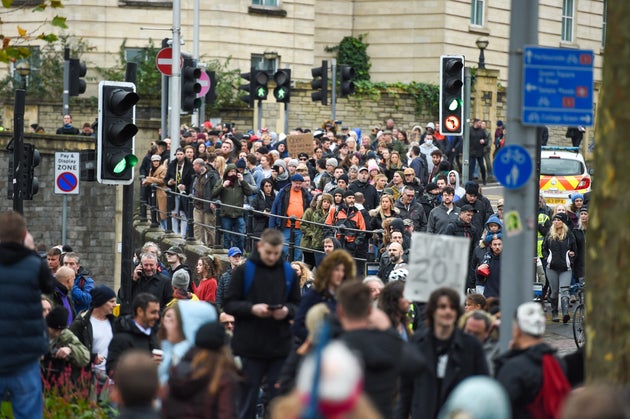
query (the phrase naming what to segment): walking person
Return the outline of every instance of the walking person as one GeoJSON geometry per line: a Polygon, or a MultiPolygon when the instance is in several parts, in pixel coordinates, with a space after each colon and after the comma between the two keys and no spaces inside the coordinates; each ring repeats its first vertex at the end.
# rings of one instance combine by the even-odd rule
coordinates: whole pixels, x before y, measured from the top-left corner
{"type": "Polygon", "coordinates": [[[552,217],[552,224],[548,234],[543,243],[542,251],[543,255],[542,262],[546,269],[547,279],[550,285],[551,291],[552,321],[559,322],[558,311],[558,296],[560,296],[563,323],[567,323],[571,317],[568,312],[569,300],[569,291],[571,283],[573,264],[577,249],[575,237],[567,226],[568,220],[566,213],[558,213],[552,217]]]}

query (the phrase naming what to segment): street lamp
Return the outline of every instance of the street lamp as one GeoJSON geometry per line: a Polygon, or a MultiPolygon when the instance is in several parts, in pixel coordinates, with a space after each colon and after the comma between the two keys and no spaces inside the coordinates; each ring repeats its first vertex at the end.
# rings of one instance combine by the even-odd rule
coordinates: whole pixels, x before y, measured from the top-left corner
{"type": "Polygon", "coordinates": [[[16,65],[16,72],[20,75],[22,83],[22,89],[26,90],[27,86],[27,79],[30,74],[31,70],[30,65],[27,61],[22,61],[16,65]]]}
{"type": "Polygon", "coordinates": [[[478,63],[478,68],[481,69],[485,69],[485,58],[484,51],[487,47],[489,43],[489,40],[485,37],[480,37],[476,40],[476,44],[480,51],[478,63]]]}

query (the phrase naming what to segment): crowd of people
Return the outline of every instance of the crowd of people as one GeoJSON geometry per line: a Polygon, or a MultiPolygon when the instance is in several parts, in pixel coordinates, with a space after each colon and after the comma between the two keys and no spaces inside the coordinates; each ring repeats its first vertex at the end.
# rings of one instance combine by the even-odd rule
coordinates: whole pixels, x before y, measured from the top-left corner
{"type": "MultiPolygon", "coordinates": [[[[462,411],[473,417],[558,417],[566,400],[568,410],[581,399],[568,393],[583,382],[582,351],[561,358],[543,339],[546,317],[541,302],[523,303],[515,313],[511,350],[499,354],[503,200],[494,208],[481,191],[488,174],[481,168],[481,180],[461,184],[457,139],[441,136],[434,123],[415,127],[409,135],[388,120],[383,128],[376,127],[367,135],[325,121],[313,134],[313,154],[292,156],[285,139],[268,132],[239,134],[233,126],[185,130],[172,161],[167,139],[152,144],[140,168],[144,186],[143,197],[159,225],[212,247],[220,243],[227,249],[227,265],[210,252],[189,266],[183,248],[174,245],[162,252],[156,243],[147,242],[135,252],[128,307],[119,307],[120,293],[94,280],[78,253],[66,245],[49,248],[44,262],[30,249],[25,220],[15,212],[0,213],[0,279],[8,292],[0,297],[8,310],[0,316],[0,386],[0,393],[10,393],[15,417],[41,417],[41,377],[49,387],[88,378],[94,399],[117,408],[121,417],[166,417],[251,418],[273,417],[440,418],[462,411]],[[435,288],[426,302],[410,301],[404,296],[413,231],[464,237],[470,240],[469,263],[465,290],[435,288]],[[493,416],[479,416],[487,405],[496,406],[493,416]],[[366,272],[366,260],[378,266],[377,272],[366,272]]],[[[585,233],[589,214],[582,195],[574,195],[568,208],[560,205],[551,212],[540,197],[538,262],[554,320],[567,322],[571,282],[584,282],[585,233]]]]}

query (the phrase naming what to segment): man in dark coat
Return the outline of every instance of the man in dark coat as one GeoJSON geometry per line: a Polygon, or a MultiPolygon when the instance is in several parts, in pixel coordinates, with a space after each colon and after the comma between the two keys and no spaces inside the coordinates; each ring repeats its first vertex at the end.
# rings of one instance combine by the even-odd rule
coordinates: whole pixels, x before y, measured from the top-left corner
{"type": "Polygon", "coordinates": [[[410,219],[413,221],[414,231],[419,232],[425,232],[427,228],[427,217],[423,206],[416,197],[417,195],[413,187],[405,185],[401,191],[401,197],[395,202],[395,207],[399,209],[399,218],[404,219],[410,219]]]}
{"type": "Polygon", "coordinates": [[[426,307],[428,328],[423,332],[413,335],[410,342],[426,359],[428,372],[410,378],[403,375],[401,382],[399,406],[395,417],[401,419],[410,417],[414,419],[435,418],[451,392],[462,380],[475,375],[488,375],[488,369],[483,348],[474,336],[465,334],[455,326],[461,311],[459,293],[451,288],[442,287],[432,292],[426,307]]]}
{"type": "Polygon", "coordinates": [[[348,189],[354,192],[362,192],[365,201],[363,205],[367,211],[372,210],[378,206],[378,195],[376,189],[373,185],[369,183],[369,173],[367,167],[361,166],[358,171],[357,179],[350,184],[348,189]]]}
{"type": "Polygon", "coordinates": [[[114,334],[108,348],[108,357],[106,365],[107,374],[111,377],[116,368],[120,356],[126,351],[132,349],[137,349],[145,351],[150,355],[154,349],[159,349],[157,337],[158,326],[157,325],[160,318],[160,305],[159,301],[153,294],[147,293],[140,293],[134,297],[132,304],[133,315],[127,315],[119,317],[114,324],[114,334]]]}
{"type": "MultiPolygon", "coordinates": [[[[172,299],[172,287],[170,279],[162,273],[157,272],[158,261],[156,255],[152,253],[144,253],[141,257],[141,262],[134,270],[132,279],[130,300],[134,300],[137,295],[141,293],[149,293],[154,295],[158,300],[161,311],[172,299]]],[[[119,297],[122,290],[119,291],[119,297]]]]}
{"type": "Polygon", "coordinates": [[[479,119],[475,118],[472,126],[470,130],[470,142],[469,144],[470,156],[469,179],[473,179],[477,162],[479,166],[484,186],[487,179],[486,168],[484,164],[484,147],[488,144],[488,140],[486,130],[481,127],[481,122],[479,119]]]}
{"type": "Polygon", "coordinates": [[[24,246],[24,241],[28,233],[25,220],[19,212],[7,211],[0,214],[0,288],[2,292],[0,296],[0,367],[0,394],[5,395],[9,394],[15,416],[26,418],[42,418],[43,401],[39,362],[40,357],[48,351],[45,324],[42,315],[41,293],[53,293],[53,278],[46,262],[34,251],[24,246]]]}
{"type": "Polygon", "coordinates": [[[224,311],[234,316],[236,321],[232,342],[233,353],[241,357],[245,379],[241,394],[239,418],[254,418],[260,384],[265,376],[270,384],[268,394],[269,400],[276,396],[277,390],[272,383],[276,383],[280,375],[282,367],[292,347],[292,337],[290,329],[290,321],[294,316],[300,301],[300,284],[293,271],[285,269],[284,262],[281,257],[284,239],[280,230],[266,229],[262,234],[250,261],[235,268],[224,299],[224,311]],[[284,278],[287,271],[292,272],[292,278],[284,278]]]}
{"type": "Polygon", "coordinates": [[[478,233],[481,233],[486,222],[490,216],[494,214],[492,206],[489,200],[479,192],[479,186],[475,182],[469,181],[464,185],[465,192],[464,196],[459,200],[455,201],[455,205],[461,208],[465,205],[471,205],[476,211],[473,215],[472,223],[476,228],[478,233]]]}

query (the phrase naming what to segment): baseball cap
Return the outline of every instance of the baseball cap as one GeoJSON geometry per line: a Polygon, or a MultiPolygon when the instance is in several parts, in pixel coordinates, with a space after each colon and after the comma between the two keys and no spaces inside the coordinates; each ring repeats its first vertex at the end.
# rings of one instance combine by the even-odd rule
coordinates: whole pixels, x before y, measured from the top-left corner
{"type": "Polygon", "coordinates": [[[504,200],[503,198],[499,198],[497,203],[497,207],[503,207],[504,205],[504,200]]]}
{"type": "Polygon", "coordinates": [[[163,253],[168,254],[177,254],[179,255],[184,253],[182,249],[178,246],[172,246],[163,253]]]}
{"type": "Polygon", "coordinates": [[[516,314],[516,321],[519,328],[525,333],[532,336],[542,336],[545,331],[546,318],[542,307],[539,303],[531,302],[522,303],[517,309],[516,314]]]}
{"type": "Polygon", "coordinates": [[[244,253],[237,247],[231,247],[228,251],[228,257],[233,257],[237,255],[241,255],[244,253]]]}
{"type": "MultiPolygon", "coordinates": [[[[362,167],[359,167],[358,172],[364,171],[368,171],[368,168],[364,166],[360,166],[362,167]]],[[[378,170],[378,167],[377,166],[372,168],[374,168],[374,169],[378,170]]]]}

